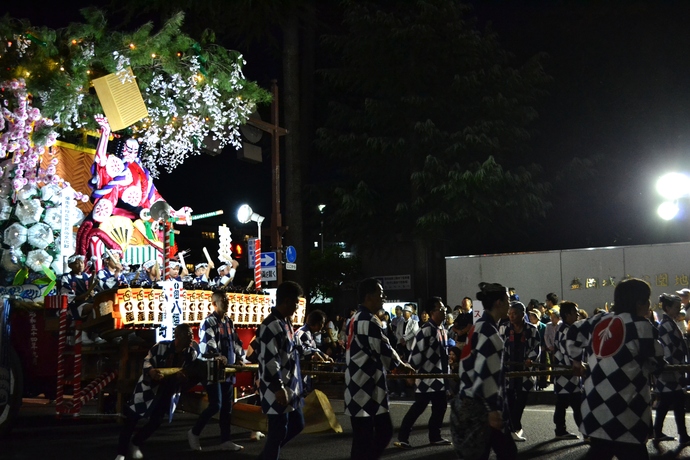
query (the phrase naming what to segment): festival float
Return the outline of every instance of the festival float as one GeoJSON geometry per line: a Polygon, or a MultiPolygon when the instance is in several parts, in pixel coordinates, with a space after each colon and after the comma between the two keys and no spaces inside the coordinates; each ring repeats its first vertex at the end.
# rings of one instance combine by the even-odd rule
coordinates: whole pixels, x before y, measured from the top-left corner
{"type": "MultiPolygon", "coordinates": [[[[116,412],[127,399],[139,374],[141,360],[154,341],[169,338],[173,325],[181,321],[197,326],[212,311],[211,292],[189,282],[174,281],[169,278],[171,260],[185,263],[174,242],[175,225],[193,225],[193,220],[221,213],[217,210],[194,215],[189,207],[172,208],[156,189],[154,181],[163,170],[169,172],[212,142],[219,148],[240,145],[239,128],[260,103],[270,101],[270,94],[244,78],[242,55],[213,44],[209,36],[198,42],[181,32],[182,13],[175,16],[156,31],[150,23],[133,32],[110,31],[100,10],[82,10],[86,22],[55,31],[5,17],[0,20],[0,242],[0,434],[8,432],[21,404],[22,397],[43,394],[56,401],[57,415],[78,416],[84,404],[107,388],[117,395],[116,412]],[[60,278],[66,272],[69,256],[84,255],[90,274],[101,268],[103,254],[119,254],[124,264],[140,264],[151,259],[160,260],[164,280],[160,288],[130,284],[98,292],[92,300],[93,312],[83,323],[69,315],[66,296],[60,294],[60,278]],[[107,345],[82,346],[79,330],[99,332],[107,345]]],[[[261,292],[229,291],[230,315],[247,345],[257,326],[272,308],[269,297],[261,292]]],[[[231,260],[229,229],[220,227],[219,260],[231,260]]],[[[304,304],[298,312],[298,325],[304,318],[304,304]]]]}

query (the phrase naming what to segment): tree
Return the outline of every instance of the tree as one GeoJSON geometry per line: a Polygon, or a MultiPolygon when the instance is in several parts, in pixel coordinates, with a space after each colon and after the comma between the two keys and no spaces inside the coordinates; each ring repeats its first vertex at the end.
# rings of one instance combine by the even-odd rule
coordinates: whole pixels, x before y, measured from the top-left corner
{"type": "Polygon", "coordinates": [[[329,245],[322,250],[312,249],[309,256],[312,275],[308,293],[308,302],[313,304],[316,299],[326,299],[335,297],[341,292],[344,285],[350,286],[360,279],[360,261],[356,258],[349,258],[344,256],[342,248],[333,245],[329,245]]]}
{"type": "Polygon", "coordinates": [[[482,239],[500,239],[507,232],[508,210],[515,220],[543,213],[548,205],[545,198],[549,184],[538,182],[539,166],[523,165],[530,137],[529,124],[538,116],[534,107],[548,79],[537,56],[514,68],[511,55],[502,49],[492,31],[480,33],[468,17],[468,7],[454,0],[385,1],[367,2],[345,1],[346,34],[326,36],[323,43],[340,60],[320,73],[330,88],[331,101],[324,127],[319,130],[318,149],[331,160],[340,185],[335,190],[338,210],[332,227],[341,228],[343,236],[361,247],[377,251],[397,241],[413,243],[417,295],[430,295],[425,282],[429,247],[448,247],[453,239],[476,242],[482,239]]]}
{"type": "MultiPolygon", "coordinates": [[[[274,52],[280,56],[280,63],[274,63],[275,68],[282,68],[281,94],[282,124],[290,132],[285,138],[283,178],[285,185],[285,226],[289,229],[285,237],[297,250],[298,254],[307,254],[306,235],[303,225],[303,179],[306,160],[309,156],[311,148],[312,99],[301,95],[301,86],[313,79],[314,61],[311,31],[314,23],[314,12],[315,2],[308,0],[236,0],[232,2],[219,1],[157,0],[143,2],[139,0],[130,0],[125,4],[137,7],[139,12],[155,12],[169,16],[182,7],[193,19],[191,23],[198,34],[206,27],[218,30],[225,41],[233,41],[246,49],[257,43],[269,44],[262,49],[262,54],[274,52]]],[[[284,273],[305,285],[308,263],[302,263],[299,271],[284,273]]],[[[307,91],[313,91],[313,87],[307,85],[307,91]]],[[[302,257],[303,262],[309,257],[302,257]]]]}
{"type": "Polygon", "coordinates": [[[245,79],[241,69],[245,62],[239,53],[220,47],[212,42],[212,33],[196,39],[181,32],[184,13],[176,13],[156,31],[150,22],[132,31],[115,30],[109,27],[102,11],[90,7],[81,11],[86,21],[55,30],[5,16],[0,21],[0,82],[22,79],[33,98],[34,105],[55,123],[55,130],[63,136],[82,137],[87,129],[97,129],[94,115],[103,111],[96,94],[90,88],[94,79],[115,73],[122,83],[136,81],[148,110],[148,115],[125,130],[130,134],[135,133],[147,148],[141,160],[156,177],[159,166],[169,171],[183,162],[188,155],[200,152],[207,137],[217,139],[221,147],[229,143],[239,149],[239,125],[245,122],[257,104],[270,100],[269,94],[254,83],[245,79]]]}

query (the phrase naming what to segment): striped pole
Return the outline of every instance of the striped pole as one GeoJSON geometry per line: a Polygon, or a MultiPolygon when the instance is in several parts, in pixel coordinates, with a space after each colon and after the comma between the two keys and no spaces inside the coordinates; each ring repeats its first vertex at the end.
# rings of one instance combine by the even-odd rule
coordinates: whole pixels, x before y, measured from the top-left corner
{"type": "Polygon", "coordinates": [[[64,354],[66,341],[67,323],[67,309],[66,296],[64,301],[60,304],[59,322],[58,345],[57,368],[56,408],[56,413],[58,414],[62,413],[64,401],[65,371],[65,363],[64,354]]]}
{"type": "Polygon", "coordinates": [[[172,249],[173,245],[173,240],[172,225],[167,219],[164,223],[165,231],[163,241],[163,254],[164,280],[169,280],[170,278],[171,267],[170,264],[172,258],[170,253],[172,249]]]}
{"type": "Polygon", "coordinates": [[[255,287],[257,292],[261,290],[262,286],[261,285],[262,280],[261,269],[261,242],[260,238],[255,238],[255,252],[254,271],[254,275],[255,287]]]}
{"type": "MultiPolygon", "coordinates": [[[[81,388],[82,360],[82,336],[81,327],[82,321],[78,319],[75,323],[75,333],[74,356],[74,360],[73,395],[73,399],[72,404],[74,409],[74,399],[80,392],[81,388]]],[[[70,412],[74,415],[78,417],[78,410],[76,414],[72,409],[70,412]]]]}
{"type": "Polygon", "coordinates": [[[109,383],[117,377],[118,373],[116,370],[109,373],[103,373],[83,389],[77,397],[75,397],[75,402],[76,410],[78,413],[82,405],[89,401],[104,388],[109,383]]]}

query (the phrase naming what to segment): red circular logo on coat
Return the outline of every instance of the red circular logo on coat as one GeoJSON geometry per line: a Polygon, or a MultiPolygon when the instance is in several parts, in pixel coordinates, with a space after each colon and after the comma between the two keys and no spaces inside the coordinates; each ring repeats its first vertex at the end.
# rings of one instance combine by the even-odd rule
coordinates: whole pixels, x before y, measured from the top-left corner
{"type": "Polygon", "coordinates": [[[605,318],[595,326],[592,336],[592,349],[596,357],[601,358],[605,358],[613,356],[619,351],[625,342],[625,326],[623,320],[617,316],[613,315],[609,318],[605,318]]]}

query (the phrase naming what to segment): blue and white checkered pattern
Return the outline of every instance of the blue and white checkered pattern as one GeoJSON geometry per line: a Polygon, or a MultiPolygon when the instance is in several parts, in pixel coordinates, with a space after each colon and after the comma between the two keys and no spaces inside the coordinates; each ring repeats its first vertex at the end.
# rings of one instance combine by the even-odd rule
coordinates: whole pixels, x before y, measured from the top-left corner
{"type": "Polygon", "coordinates": [[[589,373],[584,381],[584,396],[581,408],[582,418],[580,429],[585,436],[618,442],[639,444],[646,442],[649,435],[652,421],[651,417],[649,375],[663,363],[663,349],[657,338],[658,332],[646,318],[633,316],[628,313],[615,314],[607,313],[574,323],[568,331],[567,342],[568,353],[573,360],[578,360],[585,349],[589,373]]]}
{"type": "Polygon", "coordinates": [[[74,299],[76,297],[88,291],[90,278],[85,272],[78,275],[71,273],[62,274],[61,281],[60,294],[68,296],[68,302],[71,303],[74,299]]]}
{"type": "Polygon", "coordinates": [[[97,276],[99,282],[99,286],[101,290],[105,290],[112,289],[118,287],[122,283],[126,283],[126,279],[122,273],[121,273],[116,277],[114,273],[110,272],[107,268],[102,268],[104,269],[99,270],[97,276]]]}
{"type": "Polygon", "coordinates": [[[303,326],[298,329],[295,333],[295,342],[297,346],[301,356],[305,358],[309,358],[316,354],[321,354],[321,352],[318,348],[316,342],[310,329],[308,324],[304,324],[303,326]]]}
{"type": "MultiPolygon", "coordinates": [[[[537,327],[528,322],[523,322],[522,341],[522,354],[518,356],[518,350],[513,339],[515,329],[511,322],[507,324],[503,333],[503,339],[505,342],[504,352],[505,354],[503,358],[504,362],[519,363],[524,363],[527,358],[537,363],[540,353],[540,337],[537,327]]],[[[536,377],[519,377],[509,379],[508,384],[510,388],[522,388],[523,391],[530,391],[534,386],[536,382],[536,377]]],[[[506,371],[523,369],[508,368],[506,371]]]]}
{"type": "Polygon", "coordinates": [[[460,376],[459,397],[464,398],[471,398],[483,401],[487,407],[489,411],[504,411],[505,385],[503,367],[503,356],[504,342],[498,330],[497,325],[489,313],[485,312],[469,331],[467,343],[462,350],[460,365],[460,376]]]}
{"type": "MultiPolygon", "coordinates": [[[[659,340],[663,347],[665,360],[670,364],[686,364],[688,360],[688,349],[683,334],[674,320],[664,313],[659,326],[659,340]]],[[[664,371],[657,376],[656,383],[657,392],[667,392],[686,391],[681,380],[683,373],[672,371],[664,371]]]]}
{"type": "MultiPolygon", "coordinates": [[[[141,417],[147,417],[159,388],[159,382],[155,382],[150,379],[149,372],[152,368],[166,367],[166,362],[175,352],[174,341],[162,341],[154,345],[149,351],[144,360],[142,374],[136,384],[132,398],[129,403],[129,408],[141,417]]],[[[191,346],[184,350],[184,362],[182,368],[189,365],[198,357],[197,342],[192,342],[191,346]]],[[[169,404],[169,402],[159,402],[163,404],[169,404]]],[[[174,406],[172,410],[174,413],[174,406]]]]}
{"type": "MultiPolygon", "coordinates": [[[[567,346],[566,341],[567,335],[570,325],[563,321],[559,325],[555,335],[554,365],[562,367],[572,367],[572,360],[567,353],[567,346]]],[[[554,383],[554,392],[557,394],[572,394],[581,392],[581,378],[577,376],[566,376],[560,375],[555,378],[554,383]]]]}
{"type": "MultiPolygon", "coordinates": [[[[244,353],[241,342],[235,330],[232,320],[225,314],[221,319],[218,314],[214,312],[205,318],[199,329],[199,346],[201,355],[221,355],[227,357],[227,363],[230,365],[240,362],[244,353]]],[[[234,376],[232,375],[225,380],[234,383],[234,376]]]]}
{"type": "MultiPolygon", "coordinates": [[[[423,325],[415,337],[409,359],[409,364],[421,373],[446,374],[449,372],[448,366],[447,345],[447,334],[445,329],[436,325],[430,320],[423,325]]],[[[446,380],[440,379],[416,379],[416,393],[446,392],[446,380]]]]}
{"type": "Polygon", "coordinates": [[[263,414],[281,414],[292,411],[302,406],[303,400],[301,396],[303,392],[298,352],[294,342],[294,336],[293,327],[289,319],[284,318],[274,309],[270,315],[263,321],[258,330],[259,348],[258,352],[259,370],[259,389],[263,414]],[[284,388],[288,391],[288,403],[285,407],[276,402],[276,393],[284,388]]]}
{"type": "Polygon", "coordinates": [[[401,360],[382,331],[382,324],[376,315],[372,315],[364,306],[360,306],[349,325],[346,353],[345,390],[344,400],[345,408],[345,414],[354,417],[370,417],[389,412],[385,372],[401,365],[401,360]]]}

